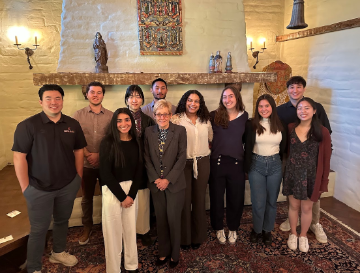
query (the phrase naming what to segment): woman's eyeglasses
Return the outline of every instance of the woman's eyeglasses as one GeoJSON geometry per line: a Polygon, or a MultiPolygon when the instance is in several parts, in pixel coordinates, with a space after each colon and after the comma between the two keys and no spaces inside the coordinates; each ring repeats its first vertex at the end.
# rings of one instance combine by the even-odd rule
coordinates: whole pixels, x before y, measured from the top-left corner
{"type": "Polygon", "coordinates": [[[167,118],[171,115],[167,113],[165,114],[156,114],[154,115],[158,118],[164,117],[162,118],[167,118]]]}

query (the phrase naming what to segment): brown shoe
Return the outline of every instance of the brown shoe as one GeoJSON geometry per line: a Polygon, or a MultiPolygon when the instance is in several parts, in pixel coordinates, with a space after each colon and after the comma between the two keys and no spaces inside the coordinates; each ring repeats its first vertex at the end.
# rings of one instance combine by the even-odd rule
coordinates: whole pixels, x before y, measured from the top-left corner
{"type": "Polygon", "coordinates": [[[91,228],[89,227],[84,227],[83,232],[80,238],[79,239],[79,244],[82,245],[86,245],[89,241],[89,240],[91,233],[91,228]]]}

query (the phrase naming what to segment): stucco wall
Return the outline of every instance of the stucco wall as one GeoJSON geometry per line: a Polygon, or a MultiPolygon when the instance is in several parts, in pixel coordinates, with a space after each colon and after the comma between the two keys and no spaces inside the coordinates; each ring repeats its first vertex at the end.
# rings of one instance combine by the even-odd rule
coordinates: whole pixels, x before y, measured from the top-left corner
{"type": "MultiPolygon", "coordinates": [[[[133,0],[106,0],[99,3],[94,0],[64,0],[62,18],[61,47],[58,72],[95,72],[95,66],[93,46],[95,34],[98,30],[102,35],[107,47],[109,58],[108,62],[109,72],[207,72],[210,54],[220,50],[223,58],[223,72],[225,65],[227,52],[232,52],[233,71],[240,72],[245,72],[249,71],[247,60],[244,13],[242,0],[224,0],[182,1],[183,37],[184,47],[182,56],[140,56],[139,51],[137,9],[137,1],[133,0]]],[[[209,111],[217,108],[221,92],[224,87],[223,85],[177,85],[169,86],[168,100],[176,105],[184,92],[190,89],[197,89],[204,95],[209,111]]],[[[125,106],[123,99],[127,86],[110,86],[106,92],[103,105],[112,110],[125,106]]],[[[75,103],[65,105],[65,111],[72,113],[76,110],[87,105],[87,102],[83,100],[79,87],[65,87],[66,92],[75,103]]],[[[252,96],[253,84],[244,84],[241,92],[248,111],[252,112],[252,96]]],[[[149,86],[141,86],[145,94],[145,103],[149,103],[152,99],[149,86]]]]}
{"type": "MultiPolygon", "coordinates": [[[[32,73],[41,73],[56,72],[57,63],[59,54],[61,13],[62,0],[34,0],[30,1],[22,0],[6,0],[0,4],[0,79],[0,88],[2,96],[0,100],[0,168],[12,162],[12,154],[11,149],[13,142],[13,133],[18,123],[22,120],[40,111],[37,94],[38,88],[33,85],[32,78],[32,73]],[[14,37],[8,38],[8,29],[14,26],[24,26],[33,31],[37,31],[40,35],[38,41],[40,46],[30,58],[34,68],[29,70],[25,54],[14,46],[14,37]]],[[[31,37],[23,46],[30,47],[34,42],[34,37],[31,37]]]]}
{"type": "MultiPolygon", "coordinates": [[[[137,0],[106,0],[99,3],[93,0],[86,1],[52,0],[9,0],[0,5],[1,20],[0,30],[0,86],[3,96],[0,102],[0,127],[3,133],[0,143],[0,167],[12,162],[12,152],[13,134],[17,124],[26,118],[39,112],[41,108],[38,102],[37,92],[39,87],[33,86],[32,73],[39,73],[81,71],[94,71],[93,51],[92,46],[96,32],[100,30],[107,45],[109,53],[109,60],[108,64],[110,72],[207,72],[210,54],[220,50],[225,64],[227,52],[231,50],[234,71],[249,72],[246,48],[244,9],[242,0],[215,0],[183,1],[184,51],[183,56],[139,56],[137,17],[137,0]],[[13,37],[7,38],[7,30],[13,26],[24,26],[39,33],[39,47],[30,59],[34,68],[29,70],[24,52],[15,48],[13,37]],[[69,24],[69,28],[61,33],[61,16],[63,16],[63,25],[69,24]],[[60,51],[60,35],[62,39],[61,61],[58,66],[60,51]],[[72,17],[61,10],[74,12],[72,17]]],[[[183,93],[189,89],[197,89],[203,93],[210,111],[218,106],[220,93],[225,85],[179,85],[169,87],[168,100],[176,104],[183,93]]],[[[89,104],[83,97],[79,86],[66,86],[63,113],[71,115],[77,110],[89,104]]],[[[104,103],[105,107],[112,110],[124,106],[123,98],[126,86],[113,86],[107,88],[104,103]]],[[[252,113],[252,102],[253,84],[243,84],[242,96],[248,112],[252,113]]],[[[148,86],[141,86],[145,92],[146,104],[153,99],[148,86]]],[[[24,45],[29,46],[33,44],[33,36],[24,45]]]]}
{"type": "MultiPolygon", "coordinates": [[[[331,161],[331,168],[337,172],[334,197],[360,212],[360,177],[359,173],[360,159],[360,111],[359,107],[360,99],[360,70],[359,66],[360,60],[360,28],[346,30],[285,42],[281,46],[281,59],[292,67],[294,75],[302,75],[307,81],[306,95],[323,104],[329,117],[332,129],[332,141],[334,148],[331,161]]],[[[359,17],[360,1],[356,0],[339,1],[335,0],[313,1],[305,1],[305,22],[312,28],[334,23],[359,17]]],[[[284,32],[286,33],[293,32],[285,28],[290,22],[293,0],[285,0],[284,32]]]]}
{"type": "Polygon", "coordinates": [[[263,45],[259,43],[259,39],[264,38],[266,39],[266,49],[263,53],[259,55],[259,62],[255,70],[253,67],[255,60],[252,56],[250,51],[248,49],[248,60],[249,68],[253,71],[260,72],[266,66],[280,58],[280,44],[276,43],[275,36],[283,33],[284,23],[284,0],[270,0],[266,1],[260,0],[243,0],[245,13],[246,33],[247,37],[252,38],[254,50],[260,50],[263,45]]]}

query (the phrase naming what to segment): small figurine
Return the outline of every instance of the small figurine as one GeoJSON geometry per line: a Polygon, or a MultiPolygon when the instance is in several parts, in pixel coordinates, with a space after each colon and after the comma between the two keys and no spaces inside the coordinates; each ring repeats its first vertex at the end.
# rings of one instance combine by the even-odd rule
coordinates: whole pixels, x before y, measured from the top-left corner
{"type": "Polygon", "coordinates": [[[94,44],[93,45],[95,56],[96,65],[95,67],[96,73],[108,73],[108,67],[106,66],[108,58],[108,56],[105,42],[104,41],[100,32],[97,32],[95,38],[94,44]]]}
{"type": "Polygon", "coordinates": [[[220,51],[217,51],[215,58],[214,57],[215,63],[215,68],[214,72],[217,73],[222,73],[222,58],[220,54],[220,51]]]}
{"type": "Polygon", "coordinates": [[[225,70],[226,73],[231,73],[232,71],[232,67],[231,54],[232,53],[228,52],[226,65],[225,70]]]}
{"type": "Polygon", "coordinates": [[[213,53],[211,53],[209,64],[209,73],[214,73],[215,67],[215,62],[213,53]]]}

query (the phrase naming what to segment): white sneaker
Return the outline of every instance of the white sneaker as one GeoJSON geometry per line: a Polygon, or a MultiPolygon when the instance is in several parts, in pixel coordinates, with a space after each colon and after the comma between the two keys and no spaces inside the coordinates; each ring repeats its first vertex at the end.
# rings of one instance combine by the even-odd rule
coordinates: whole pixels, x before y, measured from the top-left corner
{"type": "Polygon", "coordinates": [[[223,229],[221,230],[219,230],[216,232],[217,238],[220,244],[224,244],[226,243],[226,239],[225,234],[223,229]]]}
{"type": "Polygon", "coordinates": [[[237,235],[236,231],[229,231],[228,240],[229,238],[229,243],[231,244],[235,244],[236,241],[238,236],[237,235]]]}
{"type": "MultiPolygon", "coordinates": [[[[290,231],[291,229],[289,219],[288,217],[280,226],[279,229],[282,231],[290,231]]],[[[300,221],[298,218],[297,226],[301,225],[300,224],[300,221]]]]}
{"type": "Polygon", "coordinates": [[[298,237],[295,235],[291,233],[289,236],[287,243],[288,247],[292,250],[296,250],[297,248],[297,241],[298,237]]]}
{"type": "Polygon", "coordinates": [[[299,250],[302,252],[308,252],[309,248],[308,239],[307,237],[299,237],[299,250]]]}
{"type": "Polygon", "coordinates": [[[75,266],[78,262],[77,258],[73,255],[69,254],[69,253],[64,251],[60,253],[56,253],[52,251],[49,261],[52,263],[60,263],[66,266],[72,267],[70,266],[75,266]]]}
{"type": "Polygon", "coordinates": [[[310,230],[315,234],[317,240],[321,243],[327,243],[327,237],[323,229],[321,224],[319,223],[315,224],[311,224],[310,226],[310,230]]]}

